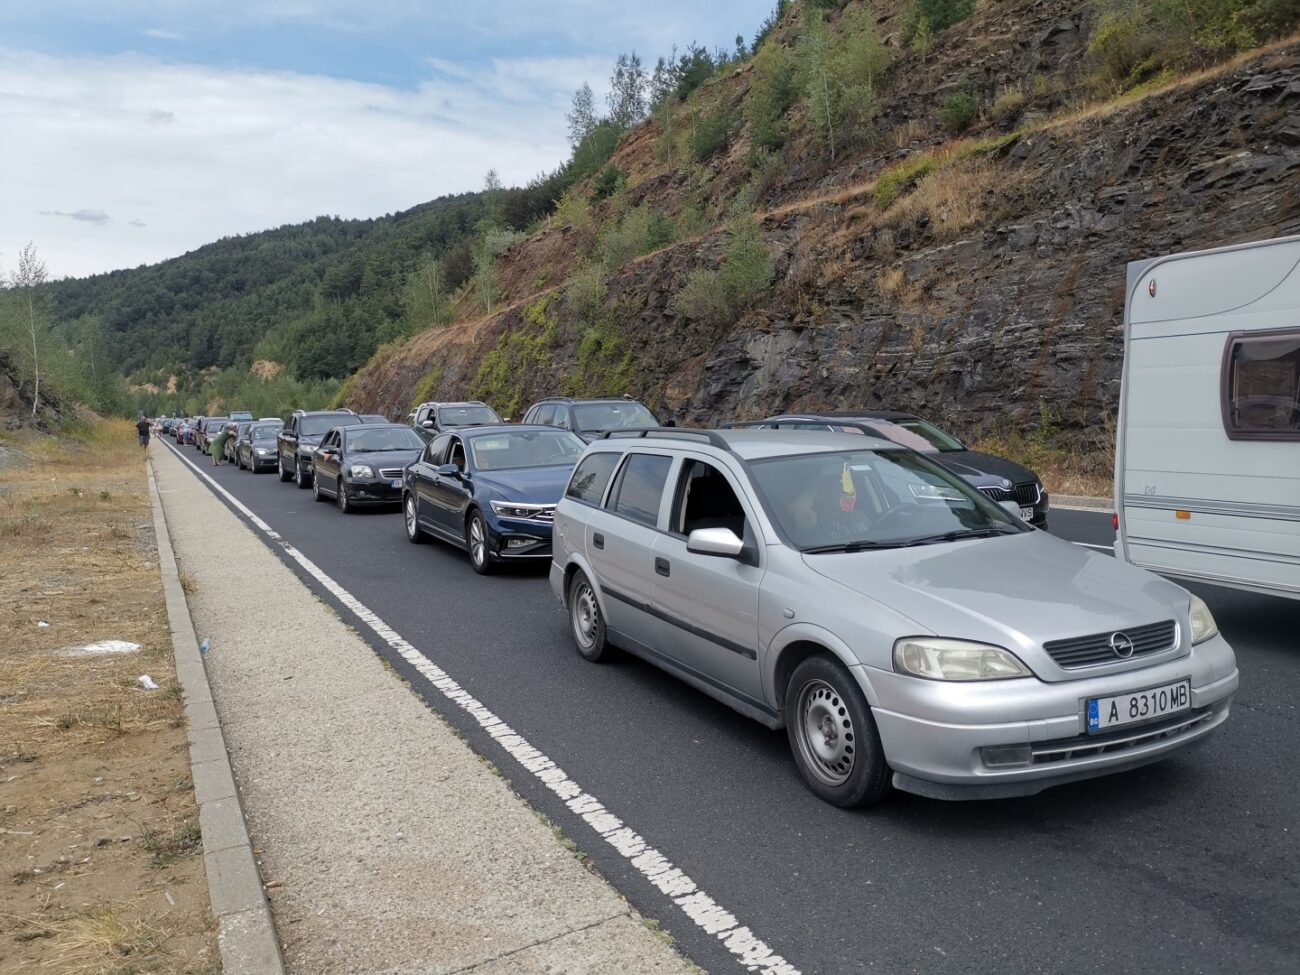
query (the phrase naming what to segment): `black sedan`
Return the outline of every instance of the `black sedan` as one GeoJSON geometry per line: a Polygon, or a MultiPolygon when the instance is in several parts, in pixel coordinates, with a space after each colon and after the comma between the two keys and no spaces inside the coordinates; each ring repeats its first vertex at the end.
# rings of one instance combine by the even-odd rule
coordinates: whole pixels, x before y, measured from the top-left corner
{"type": "Polygon", "coordinates": [[[423,439],[408,426],[396,424],[356,424],[336,427],[327,433],[312,458],[312,485],[314,498],[318,501],[334,498],[340,510],[348,514],[360,505],[397,505],[402,499],[403,469],[418,458],[425,445],[423,439]]]}
{"type": "Polygon", "coordinates": [[[284,425],[282,421],[253,422],[244,429],[235,445],[235,459],[238,468],[258,473],[275,469],[277,465],[276,437],[284,425]]]}
{"type": "Polygon", "coordinates": [[[554,512],[586,443],[569,431],[541,425],[504,425],[469,428],[441,434],[428,445],[417,462],[407,468],[403,490],[403,510],[408,539],[415,544],[430,535],[465,549],[476,572],[488,574],[502,561],[550,560],[554,512]]]}

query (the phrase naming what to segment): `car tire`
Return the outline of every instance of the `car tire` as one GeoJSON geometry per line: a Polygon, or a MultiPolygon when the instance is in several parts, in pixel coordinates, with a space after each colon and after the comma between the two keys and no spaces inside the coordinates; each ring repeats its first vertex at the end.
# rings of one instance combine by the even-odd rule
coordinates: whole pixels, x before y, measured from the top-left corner
{"type": "Polygon", "coordinates": [[[582,570],[577,570],[571,579],[567,591],[566,606],[568,610],[571,633],[577,653],[589,662],[599,662],[608,658],[612,648],[608,642],[606,626],[593,585],[582,570]]]}
{"type": "Polygon", "coordinates": [[[321,490],[318,478],[313,477],[311,487],[313,500],[317,502],[325,502],[327,499],[321,490]]]}
{"type": "Polygon", "coordinates": [[[312,486],[314,482],[314,477],[311,483],[308,482],[307,476],[300,462],[295,461],[294,482],[297,487],[301,490],[305,490],[312,486]]]}
{"type": "Polygon", "coordinates": [[[465,535],[466,547],[473,568],[480,575],[491,575],[495,568],[489,546],[490,538],[489,531],[481,513],[477,510],[472,510],[466,522],[465,535]]]}
{"type": "Polygon", "coordinates": [[[277,469],[280,482],[287,482],[291,480],[293,475],[285,470],[283,462],[283,457],[279,456],[277,459],[277,469]]]}
{"type": "Polygon", "coordinates": [[[413,544],[421,544],[424,540],[424,533],[419,525],[416,515],[415,498],[409,493],[404,496],[402,505],[404,522],[408,539],[413,544]]]}
{"type": "Polygon", "coordinates": [[[833,659],[819,654],[801,662],[792,674],[785,695],[786,728],[792,755],[808,788],[822,800],[844,809],[877,803],[892,791],[891,776],[868,701],[854,678],[833,659]]]}
{"type": "Polygon", "coordinates": [[[340,512],[346,515],[355,514],[355,508],[348,499],[346,489],[340,476],[336,489],[335,499],[340,512]]]}

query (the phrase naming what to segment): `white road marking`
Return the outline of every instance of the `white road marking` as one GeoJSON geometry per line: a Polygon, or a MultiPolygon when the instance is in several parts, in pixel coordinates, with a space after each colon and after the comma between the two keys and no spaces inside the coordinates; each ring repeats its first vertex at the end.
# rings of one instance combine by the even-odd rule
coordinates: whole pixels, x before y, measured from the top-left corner
{"type": "Polygon", "coordinates": [[[702,930],[717,939],[746,970],[764,975],[801,975],[800,971],[775,952],[656,849],[588,793],[552,761],[477,700],[413,646],[205,472],[170,445],[164,444],[178,457],[378,635],[447,698],[477,720],[481,727],[524,768],[560,798],[641,874],[672,901],[702,930]]]}

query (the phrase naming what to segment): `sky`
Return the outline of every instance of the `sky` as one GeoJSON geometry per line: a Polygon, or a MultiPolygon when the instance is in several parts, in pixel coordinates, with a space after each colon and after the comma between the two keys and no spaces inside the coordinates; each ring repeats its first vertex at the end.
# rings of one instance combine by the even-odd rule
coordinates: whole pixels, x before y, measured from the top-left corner
{"type": "Polygon", "coordinates": [[[649,66],[675,44],[733,48],[738,33],[751,40],[775,0],[153,0],[0,0],[0,273],[13,271],[20,248],[33,241],[53,277],[75,277],[164,260],[220,238],[328,215],[365,218],[395,212],[448,193],[479,189],[490,167],[509,185],[521,184],[567,159],[565,116],[573,93],[584,81],[603,94],[616,55],[635,50],[649,66]]]}

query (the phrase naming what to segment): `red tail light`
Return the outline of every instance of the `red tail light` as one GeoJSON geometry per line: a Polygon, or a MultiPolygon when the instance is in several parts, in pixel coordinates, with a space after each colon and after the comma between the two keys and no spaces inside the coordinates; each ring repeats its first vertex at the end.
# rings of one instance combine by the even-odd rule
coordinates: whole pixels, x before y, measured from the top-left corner
{"type": "Polygon", "coordinates": [[[1119,518],[1118,513],[1113,513],[1113,528],[1117,531],[1119,528],[1119,518]]]}

